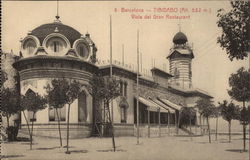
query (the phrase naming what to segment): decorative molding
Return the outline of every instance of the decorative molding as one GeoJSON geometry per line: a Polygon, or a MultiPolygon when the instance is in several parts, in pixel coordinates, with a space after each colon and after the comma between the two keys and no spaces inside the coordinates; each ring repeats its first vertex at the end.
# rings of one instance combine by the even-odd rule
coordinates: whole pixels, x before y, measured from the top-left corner
{"type": "Polygon", "coordinates": [[[73,69],[68,69],[62,68],[58,69],[52,68],[34,68],[30,69],[26,69],[19,72],[20,74],[20,80],[23,80],[37,78],[65,78],[78,79],[87,81],[91,80],[92,74],[84,71],[73,69]]]}

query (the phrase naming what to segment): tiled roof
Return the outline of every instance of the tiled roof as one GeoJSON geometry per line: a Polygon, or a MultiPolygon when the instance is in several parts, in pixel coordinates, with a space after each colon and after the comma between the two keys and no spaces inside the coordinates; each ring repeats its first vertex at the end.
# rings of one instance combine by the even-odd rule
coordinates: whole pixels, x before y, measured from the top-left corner
{"type": "Polygon", "coordinates": [[[52,33],[55,33],[55,30],[57,26],[57,28],[59,32],[57,32],[63,35],[70,41],[70,42],[72,46],[75,40],[80,38],[81,36],[80,32],[71,27],[58,22],[56,22],[52,23],[44,24],[34,29],[30,34],[36,36],[39,40],[41,45],[46,36],[52,33]]]}

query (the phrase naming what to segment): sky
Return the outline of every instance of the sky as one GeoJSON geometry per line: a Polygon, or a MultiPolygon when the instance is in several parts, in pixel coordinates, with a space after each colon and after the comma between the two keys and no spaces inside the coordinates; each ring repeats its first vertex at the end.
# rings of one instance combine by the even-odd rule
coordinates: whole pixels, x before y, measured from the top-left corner
{"type": "MultiPolygon", "coordinates": [[[[217,43],[217,37],[221,34],[221,30],[217,26],[218,17],[216,17],[218,8],[230,9],[229,1],[166,1],[164,2],[160,1],[156,2],[150,1],[112,1],[108,2],[96,1],[91,2],[89,1],[61,1],[59,4],[59,12],[61,23],[71,26],[83,34],[89,33],[98,48],[97,58],[101,60],[105,60],[109,59],[110,49],[110,14],[112,17],[112,42],[113,60],[122,61],[122,45],[124,45],[124,63],[136,66],[137,44],[137,30],[139,30],[139,51],[142,55],[142,64],[143,68],[149,70],[152,66],[152,60],[154,59],[156,67],[163,69],[169,72],[169,64],[166,58],[173,44],[172,40],[175,34],[180,30],[187,35],[189,44],[193,46],[194,58],[192,62],[192,70],[193,74],[192,78],[193,86],[206,91],[213,96],[216,103],[225,99],[231,100],[227,93],[228,85],[228,79],[231,73],[235,73],[239,68],[243,66],[247,69],[249,61],[247,59],[230,61],[227,56],[225,51],[217,43]],[[184,16],[189,18],[179,20],[166,18],[168,16],[184,16]],[[133,19],[132,15],[138,17],[142,16],[142,19],[133,19]],[[142,11],[144,12],[132,12],[133,10],[142,11]],[[160,9],[164,10],[169,12],[161,12],[160,9]],[[146,17],[151,16],[151,19],[145,19],[146,17]]],[[[15,54],[19,53],[20,45],[20,38],[24,38],[28,32],[43,24],[54,22],[57,9],[57,1],[28,1],[24,2],[16,1],[2,1],[2,48],[3,52],[10,52],[12,49],[15,54]]]]}

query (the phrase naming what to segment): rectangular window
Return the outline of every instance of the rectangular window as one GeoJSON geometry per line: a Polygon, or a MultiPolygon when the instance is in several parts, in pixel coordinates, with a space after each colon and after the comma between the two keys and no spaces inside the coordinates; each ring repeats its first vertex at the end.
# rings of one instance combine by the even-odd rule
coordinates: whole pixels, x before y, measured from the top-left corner
{"type": "Polygon", "coordinates": [[[36,119],[36,112],[34,115],[34,119],[33,116],[33,111],[28,111],[28,115],[29,119],[30,122],[34,121],[35,123],[36,119]]]}
{"type": "Polygon", "coordinates": [[[66,119],[66,106],[62,107],[64,108],[58,108],[57,111],[58,112],[58,116],[57,115],[56,110],[55,108],[49,108],[49,121],[57,121],[59,116],[60,122],[61,121],[65,121],[66,119]]]}
{"type": "Polygon", "coordinates": [[[60,120],[62,121],[66,121],[66,106],[63,107],[59,109],[60,111],[60,120]]]}
{"type": "Polygon", "coordinates": [[[55,112],[54,108],[50,108],[49,106],[49,121],[55,121],[55,112]]]}

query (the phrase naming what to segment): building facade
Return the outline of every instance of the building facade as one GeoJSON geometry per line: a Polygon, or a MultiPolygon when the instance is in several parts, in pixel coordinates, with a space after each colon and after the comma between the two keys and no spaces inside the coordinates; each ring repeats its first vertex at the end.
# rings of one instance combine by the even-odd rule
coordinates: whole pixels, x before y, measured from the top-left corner
{"type": "MultiPolygon", "coordinates": [[[[187,43],[187,38],[184,33],[180,32],[175,35],[173,40],[174,46],[167,57],[170,65],[170,74],[156,67],[151,69],[151,78],[139,76],[139,97],[135,95],[137,92],[136,81],[137,75],[135,72],[118,65],[112,64],[113,76],[120,81],[120,96],[112,101],[114,132],[116,136],[134,136],[136,131],[135,126],[137,121],[136,114],[136,101],[139,100],[139,112],[140,136],[151,136],[165,134],[173,134],[181,128],[179,117],[181,108],[185,106],[194,107],[196,101],[200,98],[213,98],[208,93],[192,88],[192,70],[191,66],[194,56],[191,48],[187,43]]],[[[28,92],[33,92],[44,96],[46,93],[45,87],[50,84],[52,79],[59,79],[76,80],[87,86],[92,84],[90,82],[94,74],[99,74],[103,76],[110,76],[110,65],[97,65],[97,48],[95,44],[88,33],[83,35],[73,28],[62,23],[58,18],[52,23],[44,24],[29,32],[25,38],[21,40],[21,44],[20,59],[16,62],[13,65],[20,75],[20,92],[24,95],[28,92]]],[[[70,138],[78,138],[91,136],[106,132],[103,126],[105,114],[102,104],[98,107],[94,106],[94,99],[89,92],[87,88],[83,88],[83,91],[71,106],[70,120],[70,138]]],[[[58,137],[57,122],[57,117],[54,109],[49,106],[45,109],[37,112],[33,120],[29,111],[25,111],[29,121],[34,120],[34,135],[41,136],[58,137]]],[[[65,106],[58,111],[62,126],[62,136],[66,137],[67,106],[65,106]]],[[[22,114],[21,119],[22,128],[21,131],[27,133],[27,125],[22,114]]],[[[195,125],[200,125],[201,121],[195,120],[195,125]]],[[[197,120],[199,115],[197,111],[197,120]]]]}

